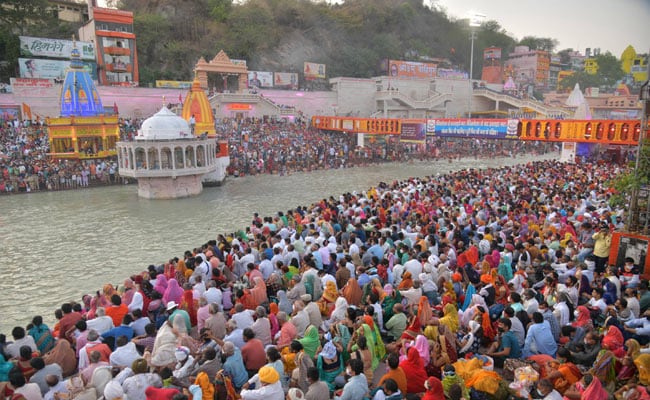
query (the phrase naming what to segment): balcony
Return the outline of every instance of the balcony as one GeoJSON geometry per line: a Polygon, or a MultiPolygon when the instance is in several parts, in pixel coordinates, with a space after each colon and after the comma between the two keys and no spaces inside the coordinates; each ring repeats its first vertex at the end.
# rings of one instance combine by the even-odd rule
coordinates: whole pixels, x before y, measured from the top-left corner
{"type": "Polygon", "coordinates": [[[110,55],[130,55],[131,51],[129,48],[118,47],[112,46],[107,46],[109,47],[104,47],[104,53],[110,55]]]}

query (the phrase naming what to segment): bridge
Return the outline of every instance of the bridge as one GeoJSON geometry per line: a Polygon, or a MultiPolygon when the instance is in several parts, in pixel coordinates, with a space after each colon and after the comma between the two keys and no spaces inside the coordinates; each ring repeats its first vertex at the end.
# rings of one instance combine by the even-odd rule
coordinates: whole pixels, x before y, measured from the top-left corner
{"type": "Polygon", "coordinates": [[[579,120],[545,119],[408,119],[362,118],[331,116],[313,116],[311,122],[312,127],[323,130],[374,135],[402,135],[402,126],[408,124],[410,130],[416,125],[429,136],[437,137],[480,138],[519,140],[530,140],[548,142],[569,142],[637,146],[641,131],[641,122],[637,120],[579,120]]]}

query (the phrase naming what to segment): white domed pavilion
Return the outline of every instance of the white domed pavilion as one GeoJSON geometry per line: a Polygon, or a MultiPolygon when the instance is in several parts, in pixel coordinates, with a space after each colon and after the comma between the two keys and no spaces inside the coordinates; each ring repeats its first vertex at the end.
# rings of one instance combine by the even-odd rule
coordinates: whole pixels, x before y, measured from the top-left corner
{"type": "Polygon", "coordinates": [[[186,197],[200,194],[202,190],[202,177],[206,174],[214,172],[217,168],[217,144],[215,140],[204,137],[195,137],[186,121],[163,106],[160,111],[144,121],[134,141],[117,142],[117,147],[120,175],[138,179],[138,195],[143,198],[156,199],[169,199],[186,197]]]}

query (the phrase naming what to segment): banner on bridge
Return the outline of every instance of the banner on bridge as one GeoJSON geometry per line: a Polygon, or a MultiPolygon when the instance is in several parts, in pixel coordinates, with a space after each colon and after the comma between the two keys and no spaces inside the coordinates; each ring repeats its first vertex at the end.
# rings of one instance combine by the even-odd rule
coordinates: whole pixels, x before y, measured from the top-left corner
{"type": "Polygon", "coordinates": [[[445,137],[486,138],[495,139],[517,139],[517,129],[519,120],[515,119],[474,119],[470,120],[464,119],[428,119],[426,125],[426,132],[428,136],[445,137]]]}
{"type": "Polygon", "coordinates": [[[425,143],[426,137],[426,127],[424,123],[401,123],[401,129],[400,140],[401,142],[422,144],[425,143]]]}

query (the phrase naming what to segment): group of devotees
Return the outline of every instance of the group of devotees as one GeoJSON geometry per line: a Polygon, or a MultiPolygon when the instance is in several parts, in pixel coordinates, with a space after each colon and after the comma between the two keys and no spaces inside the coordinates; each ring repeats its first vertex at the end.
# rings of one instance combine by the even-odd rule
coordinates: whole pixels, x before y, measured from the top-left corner
{"type": "Polygon", "coordinates": [[[252,224],[239,232],[221,235],[162,264],[134,274],[117,287],[110,284],[76,302],[66,303],[56,310],[56,324],[48,327],[39,315],[26,327],[17,326],[0,340],[0,389],[8,400],[106,399],[241,400],[484,399],[534,398],[552,400],[650,399],[647,387],[650,382],[650,291],[642,275],[647,249],[630,246],[625,254],[616,257],[615,235],[624,227],[624,210],[609,205],[615,193],[608,183],[623,171],[610,164],[576,164],[542,161],[495,169],[472,169],[378,185],[360,193],[347,193],[270,216],[253,215],[252,224]]]}

